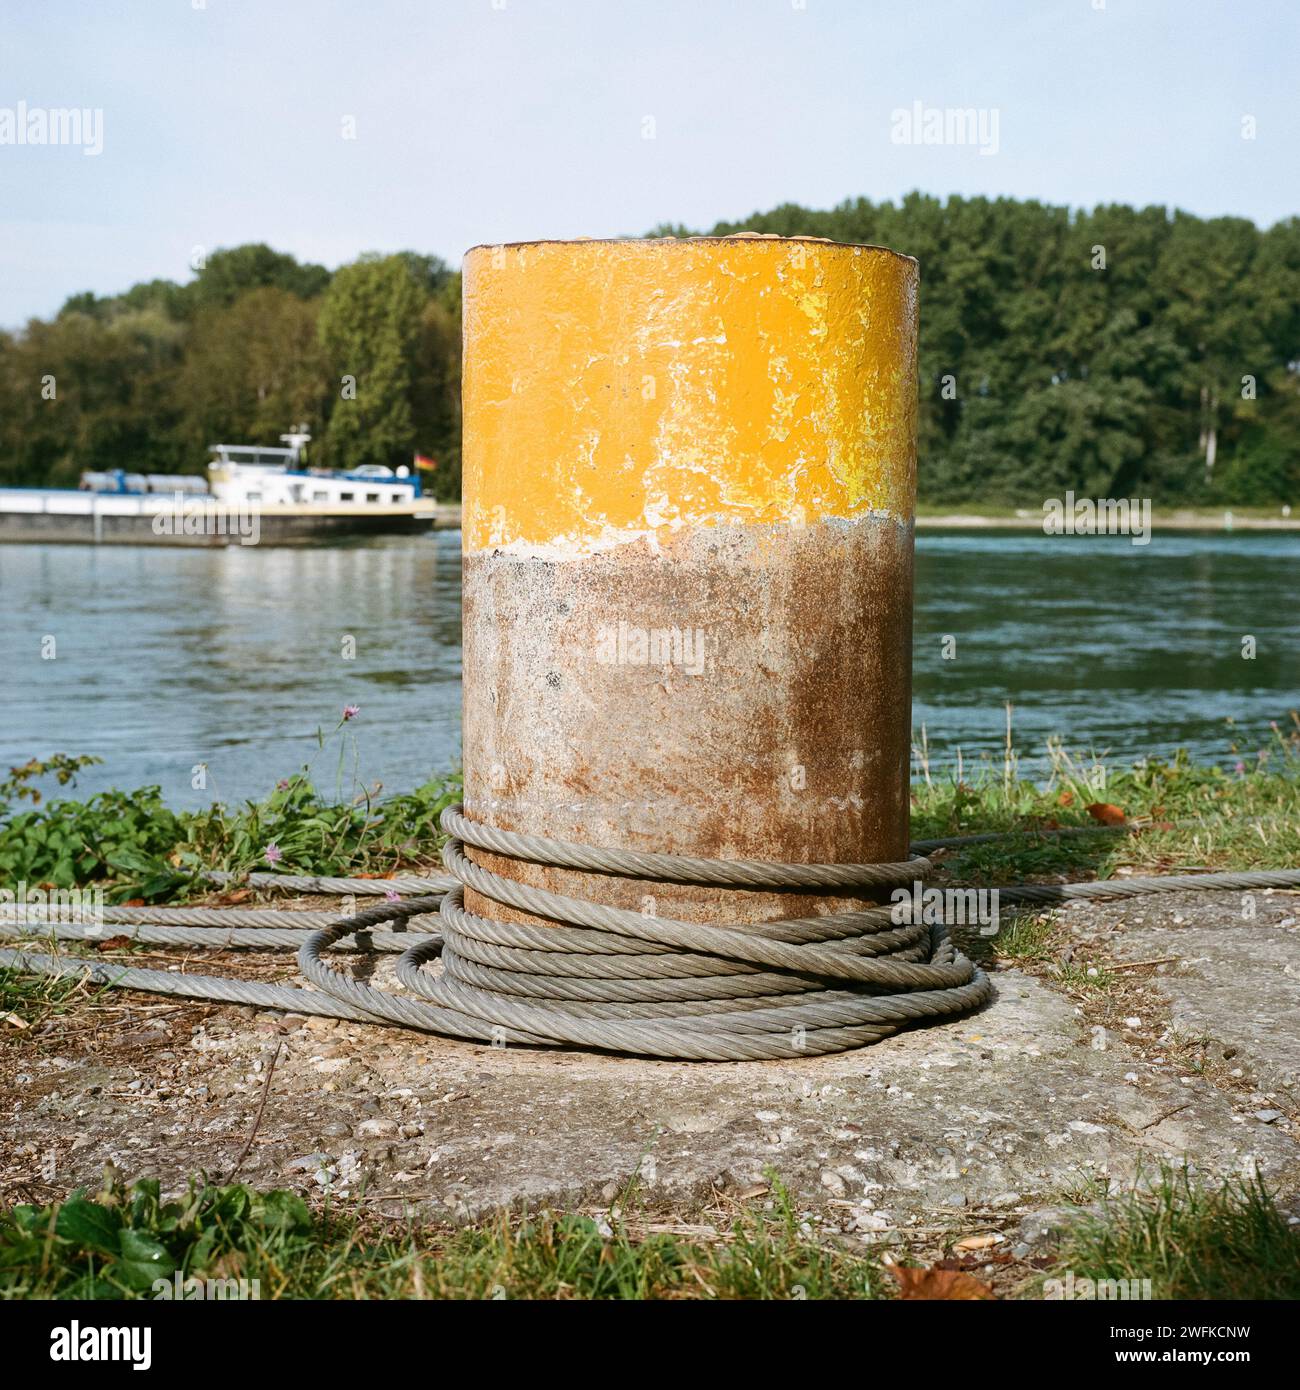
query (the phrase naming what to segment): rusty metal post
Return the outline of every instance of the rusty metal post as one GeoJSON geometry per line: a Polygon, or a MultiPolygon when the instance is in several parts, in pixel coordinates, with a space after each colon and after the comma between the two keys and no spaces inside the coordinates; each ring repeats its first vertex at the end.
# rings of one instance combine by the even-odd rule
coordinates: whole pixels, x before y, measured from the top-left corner
{"type": "MultiPolygon", "coordinates": [[[[464,758],[466,815],[496,827],[616,848],[801,862],[899,861],[907,855],[915,444],[917,263],[886,249],[796,238],[745,237],[549,242],[474,248],[464,263],[464,758]]],[[[559,892],[689,920],[759,920],[859,905],[860,899],[657,885],[537,866],[477,851],[470,856],[501,874],[559,892]]],[[[529,919],[470,892],[469,909],[500,920],[529,919]]]]}

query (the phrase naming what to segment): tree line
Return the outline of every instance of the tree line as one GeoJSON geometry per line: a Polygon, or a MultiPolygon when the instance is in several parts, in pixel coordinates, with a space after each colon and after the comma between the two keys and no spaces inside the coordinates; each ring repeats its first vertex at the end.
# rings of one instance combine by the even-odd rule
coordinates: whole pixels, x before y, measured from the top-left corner
{"type": "MultiPolygon", "coordinates": [[[[710,229],[710,235],[749,230],[890,245],[921,262],[919,446],[923,502],[1039,506],[1047,496],[1150,497],[1159,503],[1261,505],[1300,502],[1300,217],[1261,230],[1249,221],[1111,204],[1084,212],[1013,199],[939,198],[913,193],[896,204],[855,199],[823,211],[789,205],[710,229]]],[[[437,258],[416,253],[366,257],[331,272],[257,244],[214,252],[187,285],[158,279],[115,296],[76,295],[53,317],[0,337],[0,484],[74,486],[83,468],[200,472],[211,442],[274,443],[290,424],[305,420],[312,432],[311,461],[330,466],[409,463],[415,451],[437,460],[434,487],[443,498],[459,495],[460,277],[437,258]]],[[[649,235],[692,235],[687,228],[665,225],[649,235]]]]}
{"type": "Polygon", "coordinates": [[[333,271],[256,244],[213,252],[187,285],[156,279],[116,296],[73,295],[50,321],[32,320],[20,333],[0,334],[0,484],[75,486],[84,469],[174,473],[203,472],[211,443],[277,445],[280,435],[301,422],[311,429],[310,463],[334,467],[410,464],[416,450],[435,460],[434,488],[443,496],[459,495],[460,277],[437,258],[415,253],[364,257],[333,271]]]}

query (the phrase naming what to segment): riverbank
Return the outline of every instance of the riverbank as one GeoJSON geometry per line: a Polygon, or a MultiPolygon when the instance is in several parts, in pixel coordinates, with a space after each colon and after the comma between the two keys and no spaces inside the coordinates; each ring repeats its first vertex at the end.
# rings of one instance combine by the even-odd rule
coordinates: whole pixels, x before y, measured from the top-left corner
{"type": "MultiPolygon", "coordinates": [[[[193,811],[171,809],[155,787],[100,792],[83,800],[46,794],[52,786],[71,787],[98,760],[59,756],[46,762],[31,760],[0,781],[0,880],[65,889],[102,887],[107,903],[187,901],[210,893],[209,872],[370,877],[440,871],[440,813],[462,795],[459,773],[431,778],[413,791],[381,798],[358,783],[330,797],[317,790],[309,768],[281,780],[263,798],[193,811]]],[[[1040,781],[1021,775],[1021,754],[1010,745],[1000,760],[939,768],[919,749],[912,795],[912,838],[922,841],[990,831],[1097,830],[1097,835],[1022,838],[968,847],[947,861],[946,873],[966,884],[994,884],[1017,878],[1069,878],[1167,872],[1183,867],[1219,871],[1300,866],[1300,715],[1293,711],[1289,725],[1230,771],[1184,757],[1146,759],[1127,767],[1092,756],[1073,756],[1057,739],[1049,742],[1050,773],[1040,781]]],[[[332,753],[347,733],[342,724],[321,745],[332,753]]]]}
{"type": "MultiPolygon", "coordinates": [[[[31,1205],[0,1213],[0,1295],[149,1296],[153,1281],[93,1240],[123,1212],[162,1268],[258,1279],[261,1297],[767,1297],[1041,1298],[1063,1280],[1135,1279],[1142,1298],[1294,1298],[1300,1187],[1300,1057],[1291,1028],[1300,963],[1294,891],[1160,895],[1029,912],[990,936],[962,933],[994,983],[994,1000],[977,1014],[898,1034],[864,1051],[775,1062],[706,1065],[476,1043],[360,1023],[142,995],[0,972],[0,1093],[12,1097],[0,1127],[0,1191],[31,1205]],[[159,1207],[199,1172],[245,1183],[159,1207]],[[230,1232],[223,1245],[199,1239],[214,1222],[230,1232]]],[[[986,830],[1096,828],[1096,835],[1036,835],[964,848],[944,863],[946,882],[1045,881],[1300,864],[1300,730],[1240,775],[1179,760],[1125,769],[1061,758],[1047,788],[1017,778],[1013,764],[965,782],[932,776],[913,785],[912,829],[918,839],[986,830]]],[[[436,808],[456,787],[432,781],[420,795],[379,806],[325,804],[290,782],[261,804],[169,818],[146,802],[127,842],[108,835],[132,800],[53,803],[0,822],[0,866],[40,882],[66,850],[121,892],[145,889],[138,875],[220,865],[381,875],[434,862],[436,808]]],[[[253,950],[203,952],[131,943],[127,928],[86,948],[64,944],[63,954],[266,981],[294,976],[291,959],[253,950]]],[[[235,888],[206,896],[207,905],[340,912],[340,899],[235,888]]],[[[170,900],[193,895],[173,879],[170,900]]]]}

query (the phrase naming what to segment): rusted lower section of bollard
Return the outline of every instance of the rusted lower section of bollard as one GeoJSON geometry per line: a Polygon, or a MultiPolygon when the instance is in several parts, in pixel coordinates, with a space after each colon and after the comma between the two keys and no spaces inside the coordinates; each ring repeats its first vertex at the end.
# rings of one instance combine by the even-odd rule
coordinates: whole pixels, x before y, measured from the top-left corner
{"type": "MultiPolygon", "coordinates": [[[[473,249],[464,264],[464,755],[466,814],[495,827],[617,848],[799,862],[899,861],[907,852],[916,386],[916,262],[885,249],[797,238],[737,238],[548,242],[473,249]]],[[[475,851],[472,857],[503,875],[583,898],[695,921],[752,921],[858,905],[858,899],[652,884],[546,868],[475,851]]],[[[470,909],[503,920],[529,919],[470,892],[470,909]]]]}

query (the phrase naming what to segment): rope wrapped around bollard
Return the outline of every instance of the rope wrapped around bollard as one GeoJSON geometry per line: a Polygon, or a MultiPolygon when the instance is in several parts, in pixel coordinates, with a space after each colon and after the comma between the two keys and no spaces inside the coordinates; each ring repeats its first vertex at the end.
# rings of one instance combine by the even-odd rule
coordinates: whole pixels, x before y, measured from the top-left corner
{"type": "MultiPolygon", "coordinates": [[[[394,995],[336,971],[323,961],[321,953],[362,926],[374,927],[386,919],[378,907],[313,933],[299,953],[300,970],[311,983],[364,1016],[502,1044],[565,1044],[667,1058],[734,1061],[818,1055],[873,1043],[908,1024],[966,1012],[990,998],[990,981],[950,941],[945,927],[895,921],[891,908],[878,908],[735,926],[689,923],[584,901],[517,883],[468,860],[465,845],[543,864],[664,882],[723,884],[736,889],[855,890],[865,895],[922,879],[933,863],[921,855],[893,865],[815,865],[724,861],[603,849],[496,830],[468,820],[459,806],[444,810],[441,827],[452,837],[443,850],[444,866],[458,884],[440,904],[442,932],[422,936],[397,962],[397,977],[415,998],[394,995]],[[558,924],[544,927],[491,920],[465,910],[463,888],[558,924]],[[441,974],[425,968],[441,956],[441,974]]],[[[431,910],[433,899],[394,904],[393,915],[431,910]]]]}
{"type": "MultiPolygon", "coordinates": [[[[866,889],[863,895],[913,880],[933,867],[932,851],[1027,834],[1075,834],[1083,831],[1008,831],[912,843],[927,853],[893,865],[786,865],[614,851],[499,831],[469,821],[457,806],[444,812],[450,880],[409,875],[387,880],[312,879],[316,882],[409,895],[348,916],[226,908],[109,908],[88,925],[13,906],[0,913],[0,937],[102,942],[106,925],[120,923],[135,941],[217,948],[282,949],[303,942],[298,963],[314,989],[255,980],[142,968],[117,961],[43,955],[26,948],[0,951],[0,968],[173,996],[401,1026],[493,1043],[564,1044],[683,1059],[737,1060],[808,1055],[861,1046],[913,1023],[959,1014],[990,998],[991,984],[949,941],[945,929],[898,922],[885,908],[725,927],[658,919],[540,891],[493,873],[467,860],[465,845],[534,862],[655,881],[704,882],[737,888],[866,889]],[[393,993],[329,968],[320,955],[339,944],[356,952],[403,951],[397,974],[410,994],[393,993]],[[498,922],[464,910],[464,886],[558,924],[544,927],[498,922]],[[428,885],[449,883],[451,892],[420,893],[428,885]],[[425,969],[441,956],[442,975],[425,969]]],[[[1001,902],[1041,906],[1183,891],[1247,891],[1300,888],[1300,869],[1266,869],[1001,887],[1001,902]]],[[[301,881],[283,876],[252,875],[272,887],[301,881]]]]}

